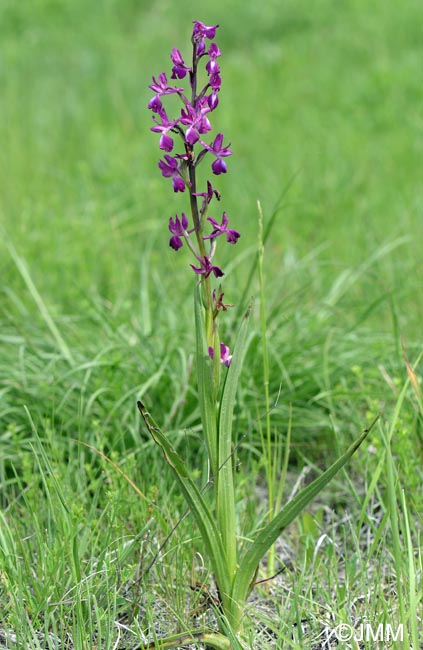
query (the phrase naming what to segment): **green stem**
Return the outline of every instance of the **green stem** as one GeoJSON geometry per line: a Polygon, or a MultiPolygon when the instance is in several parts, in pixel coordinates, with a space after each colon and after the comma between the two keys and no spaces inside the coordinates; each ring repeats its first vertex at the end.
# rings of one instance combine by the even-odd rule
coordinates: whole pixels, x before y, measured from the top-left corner
{"type": "MultiPolygon", "coordinates": [[[[200,255],[204,259],[207,255],[202,234],[202,226],[198,207],[197,196],[195,196],[196,190],[196,175],[195,164],[193,160],[193,148],[188,146],[187,151],[189,160],[188,163],[188,168],[190,184],[189,192],[190,196],[190,205],[193,222],[200,255]]],[[[209,277],[204,277],[203,282],[203,297],[206,313],[206,336],[208,345],[213,347],[213,306],[211,286],[209,277]]]]}

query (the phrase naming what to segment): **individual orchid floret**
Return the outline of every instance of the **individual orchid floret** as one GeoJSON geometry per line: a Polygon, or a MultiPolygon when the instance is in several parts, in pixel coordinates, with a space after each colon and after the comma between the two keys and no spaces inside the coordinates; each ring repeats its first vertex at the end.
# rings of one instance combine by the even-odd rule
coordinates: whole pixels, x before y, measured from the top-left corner
{"type": "MultiPolygon", "coordinates": [[[[230,350],[228,346],[226,346],[222,341],[220,344],[220,362],[227,367],[229,367],[231,363],[233,355],[230,354],[230,350]]],[[[210,346],[209,348],[208,346],[208,352],[211,359],[215,358],[214,357],[214,348],[210,346]]]]}
{"type": "Polygon", "coordinates": [[[196,274],[202,275],[206,278],[208,278],[212,272],[216,277],[222,277],[224,274],[222,270],[218,266],[212,265],[210,259],[206,256],[203,258],[198,257],[201,265],[200,267],[196,267],[192,264],[190,265],[196,274]]]}
{"type": "Polygon", "coordinates": [[[210,181],[207,181],[207,192],[197,193],[193,193],[193,195],[199,197],[203,197],[205,200],[207,205],[210,204],[210,203],[213,198],[214,195],[219,202],[221,198],[221,195],[219,191],[213,188],[213,187],[210,181]]]}
{"type": "MultiPolygon", "coordinates": [[[[174,144],[173,138],[168,135],[168,131],[172,129],[178,121],[169,121],[169,120],[165,111],[162,107],[161,109],[157,111],[157,112],[162,122],[161,124],[156,123],[156,125],[151,128],[151,131],[161,133],[159,144],[159,148],[167,152],[172,152],[174,144]]],[[[154,115],[153,118],[157,121],[154,115]]]]}
{"type": "Polygon", "coordinates": [[[158,81],[154,76],[152,77],[153,83],[148,87],[159,96],[167,95],[181,92],[185,89],[173,86],[169,86],[168,83],[166,74],[163,72],[158,75],[158,81]]]}
{"type": "Polygon", "coordinates": [[[183,245],[182,237],[184,237],[188,227],[188,219],[185,214],[186,213],[181,213],[181,221],[176,214],[175,220],[172,218],[169,219],[169,230],[173,236],[169,239],[169,245],[176,251],[180,249],[183,245]]]}
{"type": "Polygon", "coordinates": [[[210,111],[214,111],[217,107],[219,101],[217,92],[212,92],[211,94],[207,96],[207,100],[210,111]]]}
{"type": "Polygon", "coordinates": [[[216,60],[217,57],[221,56],[221,53],[218,47],[214,42],[209,46],[208,55],[210,58],[206,66],[206,70],[209,75],[216,75],[220,73],[220,68],[216,60]]]}
{"type": "Polygon", "coordinates": [[[195,53],[198,57],[204,54],[205,50],[205,38],[212,40],[215,36],[216,30],[218,27],[218,25],[212,26],[207,26],[203,23],[199,21],[193,21],[194,25],[192,36],[192,40],[195,46],[195,53]]]}
{"type": "Polygon", "coordinates": [[[162,108],[162,103],[160,99],[159,95],[155,95],[150,101],[148,104],[148,108],[154,112],[155,113],[159,113],[162,108]]]}
{"type": "Polygon", "coordinates": [[[226,238],[228,243],[235,244],[240,236],[239,232],[233,229],[229,229],[228,226],[229,221],[226,213],[224,210],[222,217],[222,221],[220,225],[213,217],[208,217],[207,220],[211,223],[213,227],[213,231],[211,235],[203,238],[206,239],[212,239],[222,234],[226,234],[226,238]]]}
{"type": "Polygon", "coordinates": [[[223,134],[219,133],[216,137],[212,145],[208,145],[203,142],[202,143],[205,148],[213,154],[216,158],[212,165],[212,170],[215,175],[219,175],[227,172],[227,168],[223,158],[232,155],[232,151],[227,147],[222,147],[223,139],[223,134]]]}
{"type": "Polygon", "coordinates": [[[171,59],[174,65],[172,69],[171,79],[183,79],[192,69],[185,65],[182,56],[180,52],[177,48],[173,48],[171,55],[171,59]]]}
{"type": "Polygon", "coordinates": [[[193,21],[194,26],[193,31],[193,38],[206,38],[211,40],[215,38],[216,29],[220,26],[219,25],[211,26],[207,26],[200,21],[193,21]]]}
{"type": "Polygon", "coordinates": [[[192,105],[188,104],[185,109],[181,109],[181,114],[180,123],[188,127],[185,136],[185,140],[191,145],[195,144],[199,139],[199,134],[203,134],[212,129],[209,121],[205,114],[209,109],[208,104],[206,110],[201,106],[195,110],[192,105]]]}
{"type": "Polygon", "coordinates": [[[224,296],[224,292],[222,290],[220,286],[218,292],[216,292],[216,289],[213,289],[212,296],[215,318],[219,311],[227,311],[228,307],[233,307],[233,304],[225,303],[223,301],[224,296]]]}
{"type": "Polygon", "coordinates": [[[215,73],[210,76],[209,80],[209,84],[212,89],[214,92],[218,92],[220,90],[221,84],[221,78],[220,73],[215,73]]]}
{"type": "Polygon", "coordinates": [[[160,160],[158,164],[163,176],[167,178],[172,178],[174,192],[181,192],[185,191],[185,182],[180,173],[179,165],[177,159],[168,155],[164,155],[165,160],[160,160]]]}
{"type": "Polygon", "coordinates": [[[209,85],[212,89],[212,93],[207,96],[207,101],[210,111],[213,111],[218,105],[219,101],[218,96],[218,92],[220,91],[221,83],[221,78],[219,73],[211,75],[209,81],[209,85]]]}

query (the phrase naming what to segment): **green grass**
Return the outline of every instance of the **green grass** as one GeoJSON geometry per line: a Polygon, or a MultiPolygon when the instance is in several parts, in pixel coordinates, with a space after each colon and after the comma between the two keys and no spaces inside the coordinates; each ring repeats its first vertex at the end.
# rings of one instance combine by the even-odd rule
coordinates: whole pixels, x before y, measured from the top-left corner
{"type": "MultiPolygon", "coordinates": [[[[193,365],[194,340],[191,275],[182,251],[176,255],[167,246],[167,218],[184,209],[184,197],[174,196],[156,168],[158,153],[146,106],[150,76],[168,68],[170,48],[188,43],[191,19],[220,24],[223,78],[221,101],[213,122],[232,144],[227,176],[218,180],[224,208],[242,234],[233,258],[226,260],[225,296],[242,314],[245,280],[257,248],[257,199],[263,206],[265,231],[276,205],[279,211],[265,248],[263,273],[269,364],[270,427],[274,444],[280,444],[291,425],[290,460],[284,493],[287,499],[304,465],[314,474],[332,461],[379,411],[382,415],[368,445],[277,546],[276,557],[288,564],[280,578],[262,587],[246,613],[251,637],[261,647],[312,648],[322,630],[341,624],[405,622],[412,646],[421,634],[422,417],[420,393],[407,379],[401,336],[412,366],[421,352],[422,205],[421,162],[423,156],[421,2],[349,0],[242,2],[186,3],[182,6],[163,1],[1,0],[0,5],[0,421],[0,629],[12,630],[28,648],[39,648],[34,632],[72,637],[77,648],[112,647],[191,628],[190,610],[199,606],[205,595],[190,588],[191,580],[208,582],[197,533],[189,516],[180,523],[157,559],[158,549],[186,509],[160,453],[143,428],[135,404],[141,397],[203,484],[206,479],[193,365]],[[75,440],[82,440],[112,459],[146,496],[144,500],[103,457],[75,440]]],[[[254,337],[245,364],[234,424],[238,446],[237,485],[239,520],[246,538],[267,514],[262,494],[266,469],[257,417],[266,417],[258,276],[247,293],[257,296],[252,326],[254,337]]],[[[224,342],[237,328],[235,308],[224,323],[224,342]]],[[[422,362],[414,369],[419,383],[422,362]]]]}

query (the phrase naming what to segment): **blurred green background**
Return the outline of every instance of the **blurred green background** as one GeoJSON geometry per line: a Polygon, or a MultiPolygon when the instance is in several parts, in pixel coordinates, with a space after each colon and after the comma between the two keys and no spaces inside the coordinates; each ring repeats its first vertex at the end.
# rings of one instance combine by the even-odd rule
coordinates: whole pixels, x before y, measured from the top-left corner
{"type": "MultiPolygon", "coordinates": [[[[357,288],[354,299],[367,302],[386,292],[394,291],[403,328],[418,328],[422,315],[421,284],[423,125],[422,115],[423,43],[421,36],[422,5],[420,1],[362,0],[275,1],[183,2],[132,0],[34,0],[0,1],[0,218],[19,253],[26,258],[41,294],[60,310],[76,310],[79,293],[94,288],[113,302],[132,294],[141,256],[150,245],[162,263],[163,274],[178,272],[184,284],[182,264],[167,249],[167,217],[183,208],[183,198],[174,196],[157,169],[157,137],[149,132],[151,116],[146,109],[151,74],[170,69],[169,51],[175,45],[188,55],[191,21],[195,18],[210,24],[219,23],[218,41],[222,51],[223,85],[219,110],[213,116],[213,127],[231,141],[233,152],[227,177],[218,179],[225,207],[242,234],[243,251],[255,244],[258,198],[268,216],[289,183],[268,255],[270,269],[276,276],[287,256],[301,257],[322,246],[316,258],[319,270],[310,280],[319,296],[346,267],[362,263],[383,245],[405,235],[410,239],[373,267],[357,288]]],[[[3,278],[14,287],[19,281],[2,245],[3,278]]],[[[385,326],[386,311],[383,302],[378,311],[378,326],[385,326]]]]}
{"type": "MultiPolygon", "coordinates": [[[[185,195],[175,195],[156,167],[160,154],[147,105],[152,74],[170,70],[170,50],[177,45],[187,57],[193,18],[218,25],[223,83],[219,108],[213,115],[214,133],[223,132],[234,153],[228,162],[229,173],[216,180],[232,224],[243,234],[236,248],[222,249],[227,301],[238,305],[257,242],[257,199],[262,203],[266,224],[277,204],[280,208],[266,248],[265,270],[275,394],[282,376],[288,399],[299,399],[299,386],[309,383],[303,395],[305,402],[328,387],[320,369],[326,336],[335,331],[333,365],[343,340],[347,354],[342,363],[376,366],[382,357],[393,358],[386,336],[399,353],[399,333],[409,345],[420,341],[422,316],[423,154],[422,82],[423,78],[422,1],[397,2],[393,0],[296,0],[185,2],[130,0],[0,0],[0,216],[3,237],[0,246],[2,285],[2,376],[13,412],[17,401],[55,403],[55,412],[66,403],[74,382],[89,395],[108,384],[113,399],[128,396],[128,413],[133,411],[133,383],[159,371],[156,399],[168,409],[177,389],[160,376],[171,366],[176,374],[185,372],[192,344],[192,276],[184,250],[176,254],[168,246],[167,218],[187,208],[185,195]],[[109,353],[110,376],[99,375],[98,384],[51,369],[63,349],[45,317],[47,309],[80,368],[120,342],[130,348],[109,353]],[[45,306],[40,306],[17,261],[18,255],[45,306]],[[28,360],[33,379],[25,384],[23,355],[28,360]],[[367,328],[372,353],[356,324],[367,328]]],[[[260,366],[258,348],[250,361],[250,373],[260,366]]],[[[77,417],[72,399],[66,417],[77,417]]],[[[231,311],[224,329],[235,321],[231,311]]],[[[107,412],[120,413],[118,405],[107,412]]]]}

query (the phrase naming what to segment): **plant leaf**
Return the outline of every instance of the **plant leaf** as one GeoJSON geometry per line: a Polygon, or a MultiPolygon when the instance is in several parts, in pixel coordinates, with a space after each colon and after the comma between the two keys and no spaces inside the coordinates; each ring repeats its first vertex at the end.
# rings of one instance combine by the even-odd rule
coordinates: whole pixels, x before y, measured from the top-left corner
{"type": "Polygon", "coordinates": [[[219,593],[225,607],[230,597],[230,587],[226,559],[226,552],[211,512],[207,506],[197,486],[192,479],[183,461],[173,446],[151,417],[144,405],[138,400],[137,405],[146,426],[153,439],[162,450],[166,461],[170,466],[173,472],[185,499],[195,519],[210,558],[219,593]]]}
{"type": "Polygon", "coordinates": [[[232,597],[235,602],[244,604],[252,587],[252,582],[259,563],[267,551],[283,531],[299,514],[322,490],[345,464],[357,450],[366,438],[376,422],[378,417],[361,434],[341,457],[334,463],[320,476],[304,489],[278,513],[274,519],[260,532],[240,562],[233,588],[232,597]]]}
{"type": "Polygon", "coordinates": [[[175,634],[153,642],[138,646],[140,650],[166,650],[169,648],[179,647],[190,644],[195,641],[200,642],[211,648],[218,650],[230,650],[231,646],[230,640],[228,638],[221,634],[208,631],[200,631],[196,629],[189,632],[175,634]]]}
{"type": "Polygon", "coordinates": [[[198,384],[199,403],[202,423],[211,469],[212,476],[216,476],[218,465],[218,449],[217,426],[216,401],[215,399],[216,391],[213,384],[212,367],[211,361],[208,352],[205,331],[205,324],[204,309],[201,294],[201,284],[198,283],[195,288],[195,297],[194,301],[195,311],[196,347],[197,376],[198,384]]]}
{"type": "Polygon", "coordinates": [[[239,379],[246,350],[248,346],[247,328],[252,306],[251,302],[241,324],[236,340],[231,363],[226,376],[223,388],[219,412],[218,441],[218,473],[216,479],[216,496],[218,521],[224,547],[226,549],[231,580],[234,578],[237,565],[236,524],[235,501],[232,462],[232,432],[233,414],[239,379]]]}

